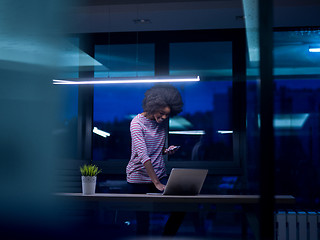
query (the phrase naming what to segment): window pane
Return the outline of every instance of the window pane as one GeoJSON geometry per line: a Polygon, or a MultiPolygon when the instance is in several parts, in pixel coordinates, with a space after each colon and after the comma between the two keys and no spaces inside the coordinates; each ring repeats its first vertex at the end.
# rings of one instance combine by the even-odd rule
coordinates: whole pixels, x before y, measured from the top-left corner
{"type": "Polygon", "coordinates": [[[174,43],[170,44],[170,75],[201,75],[202,78],[206,78],[207,76],[214,77],[219,77],[219,79],[226,76],[231,78],[232,74],[232,42],[203,42],[197,43],[193,42],[191,43],[174,43]]]}
{"type": "Polygon", "coordinates": [[[97,85],[94,89],[94,106],[93,127],[105,132],[110,136],[104,137],[96,133],[93,134],[93,160],[130,159],[131,148],[130,123],[133,117],[142,111],[142,101],[146,90],[152,86],[151,84],[144,85],[136,84],[129,85],[125,84],[124,85],[118,84],[110,86],[112,85],[105,86],[97,85]]]}
{"type": "Polygon", "coordinates": [[[185,84],[180,87],[184,102],[184,108],[182,113],[177,117],[171,119],[169,125],[169,145],[181,145],[181,149],[168,160],[173,161],[214,161],[218,162],[233,161],[232,118],[232,42],[200,42],[198,43],[174,43],[170,45],[170,75],[200,75],[201,81],[191,85],[185,84]]]}
{"type": "MultiPolygon", "coordinates": [[[[96,85],[94,88],[94,100],[93,127],[107,133],[108,137],[103,137],[99,135],[99,131],[94,131],[93,138],[93,160],[103,160],[122,159],[129,160],[131,151],[130,121],[136,115],[142,112],[142,102],[145,91],[153,86],[153,84],[118,84],[114,85],[96,85]]],[[[128,44],[126,45],[97,45],[95,50],[96,60],[103,65],[95,67],[95,77],[109,77],[154,76],[154,45],[152,44],[128,44]]]]}
{"type": "Polygon", "coordinates": [[[254,79],[248,78],[247,81],[247,120],[246,118],[247,126],[246,132],[247,146],[247,176],[248,181],[247,185],[249,190],[247,191],[255,194],[259,194],[259,184],[260,178],[258,165],[260,157],[260,133],[259,118],[260,114],[259,93],[260,90],[259,85],[259,81],[254,79]]]}
{"type": "MultiPolygon", "coordinates": [[[[310,45],[319,39],[318,35],[318,31],[283,31],[285,32],[274,32],[274,113],[273,120],[275,144],[275,186],[276,194],[290,194],[295,196],[297,200],[297,206],[302,207],[311,207],[318,204],[320,197],[319,193],[313,189],[319,189],[320,182],[315,169],[319,169],[320,162],[319,141],[319,122],[320,100],[319,96],[320,86],[320,57],[319,53],[310,53],[308,50],[310,45]]],[[[248,149],[247,153],[248,171],[248,183],[249,190],[257,192],[258,188],[257,184],[259,180],[257,159],[260,158],[259,146],[260,136],[260,112],[258,98],[260,93],[258,77],[249,77],[247,84],[247,141],[248,149]]],[[[249,72],[254,73],[251,68],[249,72]]]]}
{"type": "Polygon", "coordinates": [[[110,45],[95,45],[95,57],[96,61],[95,68],[95,77],[125,77],[148,76],[154,76],[154,44],[114,44],[110,45]]]}
{"type": "Polygon", "coordinates": [[[180,87],[184,103],[184,108],[182,113],[178,116],[170,119],[169,126],[169,145],[180,145],[181,147],[169,160],[182,161],[233,161],[232,125],[231,108],[232,80],[229,81],[205,81],[192,84],[185,84],[180,87]]]}
{"type": "Polygon", "coordinates": [[[316,205],[320,198],[318,191],[313,191],[320,187],[317,170],[320,166],[319,155],[319,147],[320,141],[319,137],[320,131],[319,125],[320,97],[319,93],[320,89],[320,79],[276,79],[274,127],[275,135],[276,183],[276,189],[277,193],[286,194],[291,194],[297,197],[298,203],[301,207],[307,204],[316,205]]]}
{"type": "Polygon", "coordinates": [[[319,30],[306,29],[301,31],[286,31],[274,33],[274,60],[275,66],[274,71],[276,76],[275,81],[274,112],[274,119],[276,174],[276,193],[283,194],[291,194],[295,196],[297,200],[297,206],[302,207],[308,206],[309,207],[317,206],[319,202],[320,196],[319,192],[314,190],[320,187],[319,175],[317,170],[320,166],[319,155],[319,135],[320,131],[319,126],[320,96],[319,98],[320,86],[320,53],[314,52],[310,52],[308,48],[319,47],[319,30]]]}

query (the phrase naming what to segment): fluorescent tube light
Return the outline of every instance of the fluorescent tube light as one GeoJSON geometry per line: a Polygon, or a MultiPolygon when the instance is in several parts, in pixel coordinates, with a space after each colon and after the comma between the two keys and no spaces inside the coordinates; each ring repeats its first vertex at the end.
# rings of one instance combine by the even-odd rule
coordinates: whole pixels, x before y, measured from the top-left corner
{"type": "Polygon", "coordinates": [[[205,135],[205,131],[201,130],[187,130],[183,131],[169,131],[169,134],[173,134],[184,135],[205,135]]]}
{"type": "Polygon", "coordinates": [[[93,128],[93,133],[94,133],[105,138],[111,135],[109,134],[111,133],[106,132],[101,130],[96,127],[93,128]]]}
{"type": "Polygon", "coordinates": [[[234,132],[231,130],[218,130],[217,132],[221,134],[231,134],[234,132]]]}
{"type": "Polygon", "coordinates": [[[177,82],[191,82],[200,81],[200,77],[199,76],[193,77],[181,77],[171,76],[168,76],[164,77],[142,77],[138,78],[136,77],[132,78],[126,77],[128,78],[85,78],[81,80],[78,79],[62,80],[53,79],[53,84],[60,84],[73,85],[94,84],[117,84],[138,83],[156,83],[177,82]]]}
{"type": "Polygon", "coordinates": [[[316,52],[320,52],[320,47],[309,47],[309,52],[314,52],[312,53],[316,52]]]}

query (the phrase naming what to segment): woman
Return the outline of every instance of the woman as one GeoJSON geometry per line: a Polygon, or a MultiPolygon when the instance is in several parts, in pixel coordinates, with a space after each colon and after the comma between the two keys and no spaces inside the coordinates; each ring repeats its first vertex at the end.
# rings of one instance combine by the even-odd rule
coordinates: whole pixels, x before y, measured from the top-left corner
{"type": "MultiPolygon", "coordinates": [[[[178,90],[174,87],[170,85],[156,85],[145,92],[145,96],[142,103],[143,112],[139,114],[131,121],[130,128],[132,143],[131,158],[127,166],[126,170],[129,187],[131,193],[140,194],[163,191],[165,187],[166,176],[167,178],[163,155],[168,154],[173,154],[176,150],[173,145],[166,149],[165,146],[166,126],[169,116],[174,116],[182,111],[183,104],[181,96],[178,90]]],[[[184,213],[172,213],[165,227],[163,235],[175,235],[184,217],[184,213]]],[[[149,228],[149,214],[145,212],[139,212],[137,215],[137,234],[142,235],[147,235],[149,228]]]]}

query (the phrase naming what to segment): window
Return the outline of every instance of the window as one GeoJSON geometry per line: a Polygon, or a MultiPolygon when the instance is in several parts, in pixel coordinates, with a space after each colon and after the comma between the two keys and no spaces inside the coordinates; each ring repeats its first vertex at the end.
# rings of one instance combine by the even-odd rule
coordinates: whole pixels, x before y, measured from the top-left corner
{"type": "MultiPolygon", "coordinates": [[[[137,114],[142,112],[142,100],[144,96],[144,92],[154,84],[146,84],[142,85],[138,84],[118,84],[114,85],[94,86],[94,94],[93,127],[98,131],[94,131],[93,138],[93,160],[129,160],[131,151],[131,138],[129,128],[131,119],[137,114]],[[109,136],[103,137],[99,134],[99,130],[104,132],[109,136]]],[[[95,58],[101,65],[95,66],[95,77],[117,77],[122,76],[126,77],[139,76],[154,76],[154,44],[117,44],[112,46],[104,45],[97,45],[95,48],[95,58]]]]}
{"type": "Polygon", "coordinates": [[[319,188],[319,182],[317,179],[317,170],[320,166],[319,156],[319,138],[320,130],[319,126],[320,106],[320,98],[319,94],[320,88],[320,79],[288,79],[275,79],[275,105],[274,120],[275,142],[276,178],[277,183],[276,188],[277,192],[283,194],[291,194],[298,197],[298,202],[306,204],[312,199],[314,205],[320,198],[319,193],[314,193],[314,189],[319,188]]]}
{"type": "Polygon", "coordinates": [[[201,77],[201,81],[193,84],[185,84],[178,87],[182,94],[184,102],[184,110],[179,116],[172,118],[169,124],[169,144],[181,145],[180,149],[176,154],[169,158],[169,161],[188,161],[233,162],[233,146],[232,105],[232,42],[194,42],[192,43],[172,43],[170,46],[170,74],[175,75],[186,75],[199,74],[201,77]]]}
{"type": "Polygon", "coordinates": [[[147,76],[154,76],[154,44],[114,44],[110,45],[95,45],[95,60],[96,60],[94,76],[97,77],[124,77],[147,76]]]}
{"type": "Polygon", "coordinates": [[[231,111],[232,97],[232,81],[222,81],[205,81],[192,84],[185,84],[179,87],[183,97],[184,105],[184,109],[181,114],[171,119],[169,125],[169,145],[181,145],[180,150],[169,159],[172,161],[233,161],[232,149],[233,145],[232,140],[232,115],[231,111]]]}
{"type": "MultiPolygon", "coordinates": [[[[167,144],[181,145],[180,150],[175,154],[166,158],[167,168],[176,167],[201,167],[213,169],[215,174],[242,175],[241,164],[243,157],[240,152],[239,141],[240,130],[236,123],[241,118],[245,119],[245,114],[239,117],[238,105],[242,105],[235,96],[246,95],[239,90],[238,84],[234,84],[235,74],[240,75],[238,65],[234,63],[244,57],[246,53],[238,54],[242,57],[238,58],[233,56],[244,41],[241,37],[223,32],[215,41],[206,41],[211,38],[215,39],[216,35],[200,35],[200,39],[194,42],[184,42],[186,37],[195,36],[184,33],[179,37],[170,35],[171,33],[164,34],[160,42],[156,41],[163,33],[149,33],[144,36],[147,42],[138,44],[134,43],[123,43],[123,38],[119,39],[122,44],[106,44],[101,37],[100,45],[94,45],[95,62],[94,77],[145,76],[153,76],[156,71],[159,75],[168,70],[168,74],[173,76],[200,75],[201,82],[177,83],[171,83],[180,90],[184,103],[184,108],[182,113],[169,120],[167,144]]],[[[117,84],[115,85],[95,85],[93,96],[93,118],[92,159],[102,165],[105,173],[116,174],[124,173],[126,165],[130,157],[131,151],[130,122],[135,115],[142,112],[142,102],[145,91],[153,86],[153,84],[117,84]]],[[[245,132],[244,126],[241,132],[245,132]]]]}
{"type": "MultiPolygon", "coordinates": [[[[275,147],[275,186],[276,194],[290,194],[295,196],[297,200],[297,206],[303,207],[308,206],[315,206],[319,203],[320,195],[313,190],[319,188],[320,184],[316,171],[319,167],[319,134],[320,100],[319,96],[320,86],[320,57],[319,53],[309,53],[309,46],[318,39],[318,31],[295,31],[280,31],[274,33],[274,111],[273,120],[275,147]]],[[[260,152],[259,148],[260,142],[259,132],[260,128],[260,112],[258,100],[259,92],[259,81],[254,75],[255,69],[251,67],[248,72],[247,91],[247,135],[248,151],[247,153],[249,189],[257,191],[259,179],[258,162],[260,152]]]]}

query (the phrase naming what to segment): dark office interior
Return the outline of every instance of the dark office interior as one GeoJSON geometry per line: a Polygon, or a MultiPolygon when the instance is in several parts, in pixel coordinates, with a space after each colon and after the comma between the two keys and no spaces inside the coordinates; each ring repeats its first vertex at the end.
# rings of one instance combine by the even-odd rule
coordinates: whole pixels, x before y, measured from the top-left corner
{"type": "Polygon", "coordinates": [[[156,83],[100,84],[53,84],[56,79],[72,80],[131,77],[200,76],[200,82],[171,82],[180,92],[184,103],[183,112],[169,119],[166,135],[166,145],[180,145],[180,149],[173,155],[164,157],[168,175],[173,168],[196,168],[209,170],[201,192],[208,195],[260,196],[251,211],[257,218],[246,215],[247,207],[240,204],[210,204],[210,211],[200,204],[196,210],[188,212],[174,239],[204,239],[225,240],[246,239],[313,240],[320,239],[320,19],[320,2],[316,0],[275,0],[270,2],[261,0],[213,0],[201,1],[189,0],[147,1],[139,0],[43,1],[33,0],[21,3],[3,0],[0,9],[0,20],[1,132],[1,169],[0,231],[10,239],[22,239],[28,237],[36,239],[160,239],[163,227],[168,218],[168,212],[150,211],[150,235],[138,238],[135,234],[136,222],[133,208],[112,209],[108,203],[58,197],[54,193],[82,193],[80,166],[89,163],[95,164],[103,171],[97,175],[96,193],[127,193],[126,169],[131,153],[130,121],[141,111],[144,92],[156,83]],[[274,196],[293,196],[295,203],[277,202],[274,196]],[[300,218],[306,221],[303,230],[300,218]]]}

